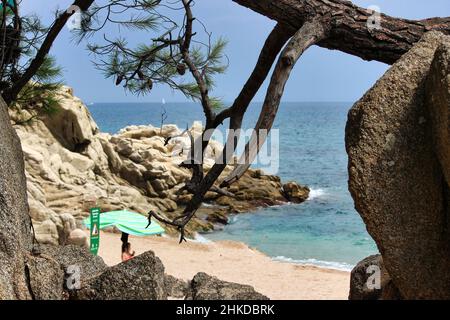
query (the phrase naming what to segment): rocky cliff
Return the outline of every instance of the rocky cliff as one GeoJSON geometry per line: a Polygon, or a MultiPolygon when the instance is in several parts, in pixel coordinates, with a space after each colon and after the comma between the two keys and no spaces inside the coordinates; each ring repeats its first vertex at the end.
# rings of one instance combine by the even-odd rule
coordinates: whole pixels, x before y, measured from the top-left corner
{"type": "MultiPolygon", "coordinates": [[[[115,135],[102,133],[92,118],[87,108],[80,99],[76,98],[69,87],[62,87],[58,94],[59,106],[52,115],[31,113],[25,109],[9,111],[11,118],[21,141],[24,154],[30,212],[38,241],[47,244],[84,244],[86,240],[83,233],[78,230],[81,226],[81,219],[87,216],[90,208],[96,205],[105,211],[127,209],[143,213],[154,210],[170,217],[182,211],[191,195],[177,192],[190,177],[190,172],[178,166],[185,158],[177,153],[181,145],[189,145],[188,135],[172,139],[166,147],[165,138],[180,134],[181,130],[173,125],[166,125],[161,128],[149,126],[133,126],[125,128],[115,135]]],[[[310,190],[295,183],[282,184],[278,177],[266,175],[259,171],[251,170],[238,182],[228,190],[236,195],[235,199],[209,192],[205,198],[209,205],[201,208],[196,217],[189,225],[187,231],[191,235],[196,231],[206,231],[214,229],[216,223],[227,223],[227,214],[246,212],[262,206],[268,206],[288,202],[301,202],[307,199],[310,190]]],[[[205,171],[213,164],[213,155],[221,152],[223,146],[213,140],[206,152],[205,171]]],[[[200,123],[195,123],[191,129],[192,134],[199,134],[202,128],[200,123]]],[[[230,173],[230,166],[223,174],[230,173]]],[[[169,228],[168,232],[175,232],[169,228]]]]}

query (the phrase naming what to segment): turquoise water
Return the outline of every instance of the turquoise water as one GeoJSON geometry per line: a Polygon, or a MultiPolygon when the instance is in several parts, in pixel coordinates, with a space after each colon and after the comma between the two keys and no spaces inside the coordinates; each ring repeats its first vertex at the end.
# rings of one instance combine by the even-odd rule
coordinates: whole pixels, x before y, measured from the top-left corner
{"type": "MultiPolygon", "coordinates": [[[[280,168],[277,174],[285,181],[292,180],[308,185],[312,190],[310,199],[306,203],[261,209],[254,213],[234,216],[229,224],[221,231],[205,235],[206,239],[215,240],[224,239],[242,241],[278,260],[312,264],[348,270],[364,257],[377,252],[377,248],[365,229],[364,224],[354,208],[352,199],[347,188],[347,157],[344,146],[344,129],[348,111],[352,103],[283,103],[280,108],[274,127],[280,129],[280,168]]],[[[161,104],[109,104],[99,103],[89,106],[93,116],[102,131],[113,133],[128,125],[137,124],[151,124],[159,127],[161,119],[161,104]]],[[[167,119],[164,123],[174,123],[183,128],[202,118],[202,112],[199,106],[188,103],[172,104],[168,103],[164,107],[167,112],[167,119]]],[[[259,114],[260,104],[252,104],[244,123],[245,128],[252,128],[259,114]]]]}

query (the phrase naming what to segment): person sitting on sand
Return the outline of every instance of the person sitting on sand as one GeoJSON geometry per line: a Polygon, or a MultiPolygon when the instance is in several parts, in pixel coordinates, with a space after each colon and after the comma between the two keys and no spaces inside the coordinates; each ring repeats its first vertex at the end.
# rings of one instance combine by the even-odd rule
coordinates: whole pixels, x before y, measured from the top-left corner
{"type": "Polygon", "coordinates": [[[135,256],[135,252],[133,251],[131,251],[131,243],[127,242],[122,244],[122,256],[121,254],[122,262],[123,262],[127,261],[131,259],[135,256]]]}
{"type": "Polygon", "coordinates": [[[128,241],[128,239],[129,235],[127,233],[123,232],[122,233],[121,237],[122,245],[122,253],[121,258],[123,262],[126,261],[127,261],[134,257],[135,253],[134,250],[132,253],[131,249],[131,245],[128,241]]]}

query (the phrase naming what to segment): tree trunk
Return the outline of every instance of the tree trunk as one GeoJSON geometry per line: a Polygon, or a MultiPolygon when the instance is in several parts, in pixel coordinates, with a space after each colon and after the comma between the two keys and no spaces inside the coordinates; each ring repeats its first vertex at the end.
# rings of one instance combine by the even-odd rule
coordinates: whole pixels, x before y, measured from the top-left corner
{"type": "Polygon", "coordinates": [[[283,25],[296,31],[307,21],[315,17],[320,17],[325,24],[332,27],[327,38],[318,43],[319,46],[329,49],[341,51],[361,58],[365,60],[375,60],[389,64],[393,64],[417,42],[418,42],[426,31],[439,30],[450,35],[450,18],[436,18],[417,21],[396,18],[381,14],[381,29],[372,28],[368,26],[373,12],[355,5],[349,1],[339,0],[232,0],[235,2],[279,22],[283,25]]]}
{"type": "Polygon", "coordinates": [[[254,129],[254,133],[246,146],[244,153],[241,157],[239,163],[229,175],[221,184],[222,187],[228,186],[242,177],[250,167],[260,150],[266,141],[267,135],[271,130],[283,96],[285,86],[296,63],[304,52],[310,47],[318,42],[327,36],[328,30],[320,21],[315,20],[311,21],[307,21],[294,35],[281,53],[278,61],[275,67],[258,120],[254,129]]]}
{"type": "Polygon", "coordinates": [[[25,252],[32,250],[32,237],[28,205],[27,200],[27,188],[24,167],[24,163],[20,140],[11,124],[6,104],[0,96],[0,99],[0,177],[0,300],[5,299],[31,299],[29,287],[25,270],[25,252]]]}

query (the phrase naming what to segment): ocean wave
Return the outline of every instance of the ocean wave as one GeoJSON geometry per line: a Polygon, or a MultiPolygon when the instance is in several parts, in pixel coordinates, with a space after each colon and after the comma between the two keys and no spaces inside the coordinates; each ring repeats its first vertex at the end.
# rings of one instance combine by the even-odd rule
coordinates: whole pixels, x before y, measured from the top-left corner
{"type": "Polygon", "coordinates": [[[203,244],[212,243],[212,241],[201,235],[197,233],[194,239],[193,240],[189,239],[187,240],[190,241],[200,243],[205,243],[203,244]]]}
{"type": "Polygon", "coordinates": [[[228,215],[228,224],[233,224],[237,222],[238,220],[238,215],[236,214],[232,214],[228,215]]]}
{"type": "Polygon", "coordinates": [[[344,271],[350,271],[352,270],[354,266],[346,263],[327,261],[318,260],[313,258],[307,259],[295,259],[289,258],[282,256],[279,256],[272,258],[274,261],[285,262],[302,265],[314,266],[319,267],[337,270],[344,271]]]}
{"type": "Polygon", "coordinates": [[[202,206],[207,208],[214,207],[214,205],[209,203],[203,202],[202,201],[202,206]]]}
{"type": "Polygon", "coordinates": [[[227,206],[223,206],[215,204],[204,202],[202,202],[202,207],[207,208],[227,208],[227,206]]]}
{"type": "Polygon", "coordinates": [[[326,189],[319,188],[317,189],[310,189],[310,192],[308,200],[312,200],[318,198],[320,198],[326,195],[328,193],[324,190],[326,189]]]}

